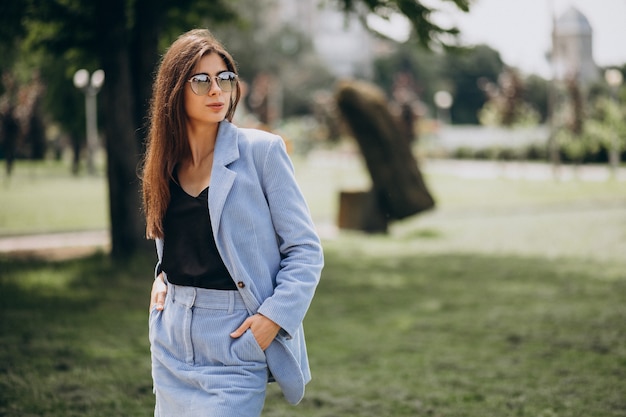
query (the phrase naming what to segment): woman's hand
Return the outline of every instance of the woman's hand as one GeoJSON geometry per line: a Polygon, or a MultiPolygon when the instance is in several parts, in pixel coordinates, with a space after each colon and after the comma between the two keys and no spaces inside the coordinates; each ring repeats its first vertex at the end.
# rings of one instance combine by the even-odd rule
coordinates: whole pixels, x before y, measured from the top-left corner
{"type": "Polygon", "coordinates": [[[150,307],[149,312],[156,304],[156,308],[159,312],[163,310],[167,291],[167,286],[164,281],[163,277],[163,273],[160,273],[154,281],[151,292],[150,307]]]}
{"type": "Polygon", "coordinates": [[[229,335],[233,338],[238,338],[244,334],[247,329],[250,329],[258,344],[264,352],[267,349],[278,333],[280,329],[280,326],[270,319],[260,314],[256,314],[249,317],[242,323],[242,325],[229,335]]]}

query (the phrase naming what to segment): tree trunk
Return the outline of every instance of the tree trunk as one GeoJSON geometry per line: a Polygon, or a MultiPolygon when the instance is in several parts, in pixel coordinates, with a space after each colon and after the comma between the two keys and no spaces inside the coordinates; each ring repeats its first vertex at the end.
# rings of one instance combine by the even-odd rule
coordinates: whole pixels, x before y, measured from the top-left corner
{"type": "Polygon", "coordinates": [[[374,192],[370,191],[341,191],[340,195],[338,225],[339,229],[349,229],[363,231],[373,233],[387,233],[388,221],[385,215],[381,210],[374,192]]]}
{"type": "Polygon", "coordinates": [[[3,146],[3,152],[6,164],[5,170],[8,178],[11,176],[16,155],[17,144],[19,139],[20,131],[19,125],[17,120],[15,117],[15,108],[11,104],[4,115],[0,115],[2,123],[2,128],[0,133],[3,135],[1,142],[3,146]]]}
{"type": "Polygon", "coordinates": [[[112,257],[117,260],[128,258],[144,245],[144,221],[142,216],[139,190],[140,182],[136,172],[139,159],[139,152],[135,136],[134,112],[129,53],[129,34],[127,29],[126,8],[126,0],[98,0],[97,4],[99,49],[102,65],[106,78],[102,93],[102,103],[104,110],[104,128],[107,157],[107,174],[109,187],[112,257]]]}
{"type": "Polygon", "coordinates": [[[76,176],[80,173],[80,167],[82,143],[81,137],[75,134],[70,133],[70,138],[72,153],[72,174],[76,176]]]}
{"type": "Polygon", "coordinates": [[[359,145],[372,179],[374,192],[382,210],[390,219],[401,219],[434,207],[434,201],[423,180],[409,144],[405,139],[399,126],[399,121],[394,118],[388,108],[385,96],[377,87],[364,82],[346,82],[339,87],[337,95],[338,105],[359,145]]]}
{"type": "Polygon", "coordinates": [[[134,6],[135,16],[143,16],[135,21],[132,34],[131,55],[131,65],[133,89],[135,99],[133,115],[136,128],[136,140],[142,155],[145,151],[146,127],[146,118],[149,108],[149,103],[152,93],[152,85],[157,63],[159,59],[158,48],[159,34],[161,30],[163,17],[165,12],[163,1],[147,0],[136,0],[134,6]]]}

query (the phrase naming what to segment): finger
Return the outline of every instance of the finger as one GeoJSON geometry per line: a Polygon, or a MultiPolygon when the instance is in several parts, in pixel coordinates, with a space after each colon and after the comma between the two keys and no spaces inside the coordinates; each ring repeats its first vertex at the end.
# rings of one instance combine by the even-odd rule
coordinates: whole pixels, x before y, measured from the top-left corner
{"type": "Polygon", "coordinates": [[[250,326],[248,319],[247,319],[234,331],[229,335],[233,338],[237,338],[241,337],[250,326]]]}
{"type": "Polygon", "coordinates": [[[164,309],[164,305],[167,292],[167,287],[163,280],[163,276],[161,273],[154,281],[152,287],[150,302],[150,311],[154,307],[160,311],[164,309]]]}
{"type": "Polygon", "coordinates": [[[160,311],[164,309],[165,298],[166,296],[166,291],[161,291],[163,292],[158,292],[156,295],[156,309],[160,311]]]}

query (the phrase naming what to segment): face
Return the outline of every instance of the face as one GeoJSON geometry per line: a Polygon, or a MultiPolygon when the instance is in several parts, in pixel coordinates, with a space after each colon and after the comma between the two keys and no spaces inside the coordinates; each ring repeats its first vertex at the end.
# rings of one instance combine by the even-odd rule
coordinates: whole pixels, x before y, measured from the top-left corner
{"type": "Polygon", "coordinates": [[[228,71],[225,63],[221,57],[215,53],[211,53],[202,57],[194,69],[191,79],[196,75],[200,75],[195,79],[201,81],[196,87],[196,91],[202,92],[202,86],[206,87],[207,74],[210,81],[210,85],[206,94],[197,95],[192,88],[192,82],[187,82],[185,87],[184,100],[185,111],[187,115],[188,123],[195,124],[216,124],[224,120],[229,108],[231,97],[233,91],[228,92],[221,89],[216,80],[220,74],[223,79],[224,72],[228,71]]]}

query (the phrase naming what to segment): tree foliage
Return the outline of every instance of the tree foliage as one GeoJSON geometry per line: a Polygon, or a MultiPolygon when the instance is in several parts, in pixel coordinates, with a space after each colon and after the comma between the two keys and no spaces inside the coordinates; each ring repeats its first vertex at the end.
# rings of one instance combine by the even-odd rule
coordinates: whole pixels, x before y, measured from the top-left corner
{"type": "Polygon", "coordinates": [[[268,7],[268,2],[261,1],[249,4],[240,10],[237,23],[216,27],[212,32],[223,42],[238,64],[240,79],[246,83],[248,95],[245,99],[245,105],[255,110],[255,98],[259,92],[255,90],[255,81],[267,76],[272,78],[275,86],[273,93],[280,95],[282,103],[282,117],[286,118],[311,112],[311,102],[316,91],[327,88],[336,81],[314,50],[313,42],[293,24],[283,24],[269,25],[263,24],[263,10],[268,7]]]}
{"type": "Polygon", "coordinates": [[[606,96],[599,96],[589,104],[589,113],[581,125],[579,133],[574,132],[571,126],[562,126],[556,133],[556,139],[564,159],[575,163],[594,162],[606,162],[609,154],[613,148],[619,154],[623,154],[626,149],[626,107],[617,101],[606,96]]]}
{"type": "Polygon", "coordinates": [[[395,79],[398,73],[407,73],[414,79],[415,91],[421,101],[425,104],[434,112],[435,106],[433,97],[437,91],[442,90],[450,92],[454,99],[451,110],[451,119],[453,123],[477,124],[479,112],[489,98],[480,86],[486,83],[496,84],[504,66],[498,52],[486,45],[480,45],[471,47],[450,49],[444,52],[428,50],[420,46],[418,39],[411,39],[405,44],[400,46],[390,55],[379,58],[375,63],[375,81],[389,92],[393,91],[395,79]]]}
{"type": "MultiPolygon", "coordinates": [[[[432,13],[438,10],[435,7],[429,6],[433,2],[428,2],[413,0],[338,0],[336,1],[341,9],[349,13],[360,13],[364,8],[367,12],[371,12],[383,17],[388,17],[393,13],[399,13],[407,17],[411,22],[416,35],[416,38],[421,45],[429,49],[435,46],[453,46],[450,37],[456,36],[459,32],[457,28],[453,27],[446,27],[439,25],[432,20],[432,13]]],[[[469,11],[470,0],[440,0],[440,4],[447,3],[451,3],[461,10],[466,12],[469,11]]]]}
{"type": "Polygon", "coordinates": [[[504,65],[498,52],[485,45],[479,45],[473,48],[459,51],[453,54],[446,54],[442,74],[454,84],[452,93],[454,100],[450,112],[452,121],[461,124],[477,124],[479,111],[487,101],[486,95],[479,85],[485,80],[489,82],[496,82],[503,69],[504,65]]]}
{"type": "Polygon", "coordinates": [[[409,73],[413,79],[415,86],[415,92],[423,103],[434,109],[433,97],[436,91],[449,88],[449,83],[441,74],[444,58],[442,54],[420,47],[416,38],[412,37],[406,43],[399,45],[392,54],[377,59],[374,64],[374,82],[386,91],[392,92],[398,73],[409,73]]]}
{"type": "MultiPolygon", "coordinates": [[[[106,80],[100,96],[101,118],[106,145],[112,246],[112,254],[115,259],[127,258],[143,245],[143,221],[140,211],[137,170],[143,149],[144,133],[143,129],[154,71],[161,50],[180,33],[193,27],[206,26],[211,22],[222,22],[235,19],[234,2],[225,0],[200,1],[196,0],[3,0],[0,4],[0,70],[5,72],[13,66],[20,45],[27,40],[33,50],[41,48],[43,57],[54,56],[67,61],[67,71],[61,71],[61,62],[55,62],[55,71],[45,72],[49,83],[57,83],[58,91],[69,88],[68,80],[76,69],[84,67],[92,71],[100,67],[106,72],[106,80]]],[[[402,0],[338,0],[336,4],[348,13],[362,6],[382,16],[394,10],[404,14],[412,21],[421,44],[430,45],[457,31],[452,28],[443,28],[433,23],[430,17],[432,10],[420,1],[402,0]]],[[[440,0],[451,3],[466,11],[470,0],[440,0]]],[[[61,118],[67,117],[60,113],[55,116],[61,118]]],[[[75,97],[65,102],[69,105],[75,97]]]]}
{"type": "Polygon", "coordinates": [[[513,127],[530,125],[534,125],[538,123],[540,117],[538,112],[525,100],[525,95],[526,87],[524,81],[518,71],[507,66],[499,76],[497,84],[484,80],[480,86],[485,92],[488,98],[487,102],[480,111],[479,118],[482,125],[498,125],[508,127],[513,127]]]}
{"type": "MultiPolygon", "coordinates": [[[[30,51],[39,51],[45,57],[58,57],[66,60],[67,71],[53,70],[57,65],[51,65],[46,73],[51,78],[46,81],[58,92],[69,89],[73,72],[82,66],[91,71],[102,67],[107,78],[100,98],[103,131],[106,145],[113,258],[121,259],[130,256],[143,245],[143,222],[140,210],[137,171],[142,151],[144,136],[142,129],[151,92],[152,76],[159,57],[159,41],[171,34],[168,44],[181,31],[215,20],[225,20],[234,17],[234,13],[225,1],[200,2],[191,0],[95,0],[7,0],[3,3],[6,13],[0,14],[0,26],[7,29],[0,32],[0,44],[4,49],[19,43],[29,46],[30,51]]],[[[64,122],[65,127],[70,129],[69,120],[61,111],[55,114],[64,122]]],[[[3,70],[11,66],[13,62],[6,62],[1,66],[3,70]]],[[[72,99],[65,102],[71,108],[72,99]]],[[[63,96],[59,94],[55,106],[63,96]]]]}

